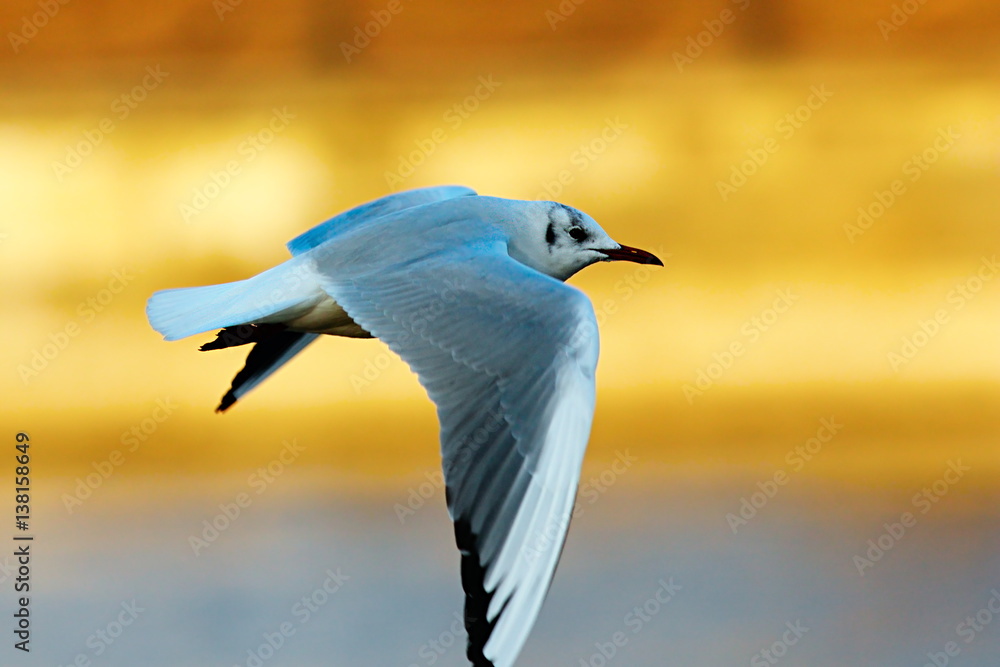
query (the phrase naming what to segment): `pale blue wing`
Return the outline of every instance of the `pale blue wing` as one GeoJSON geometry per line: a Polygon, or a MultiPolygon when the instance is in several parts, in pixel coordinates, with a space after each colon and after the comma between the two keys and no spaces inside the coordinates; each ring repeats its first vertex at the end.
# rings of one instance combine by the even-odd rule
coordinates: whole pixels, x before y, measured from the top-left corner
{"type": "Polygon", "coordinates": [[[312,249],[336,236],[374,219],[412,207],[458,197],[476,195],[475,190],[462,186],[436,186],[405,191],[388,195],[358,206],[339,214],[301,234],[287,243],[286,246],[292,255],[298,255],[312,249]]]}
{"type": "Polygon", "coordinates": [[[401,356],[416,373],[438,409],[448,504],[461,554],[470,659],[478,665],[510,666],[520,651],[537,616],[555,570],[569,523],[594,409],[594,375],[598,354],[597,324],[591,304],[584,293],[512,260],[500,240],[473,245],[458,239],[425,239],[403,250],[397,242],[388,248],[361,234],[317,250],[316,263],[323,287],[355,320],[401,356]]]}

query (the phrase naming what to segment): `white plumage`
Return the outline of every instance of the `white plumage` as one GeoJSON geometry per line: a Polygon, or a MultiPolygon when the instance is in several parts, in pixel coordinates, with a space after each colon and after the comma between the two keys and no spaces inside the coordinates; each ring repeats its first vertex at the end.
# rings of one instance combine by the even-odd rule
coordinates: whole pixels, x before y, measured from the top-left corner
{"type": "Polygon", "coordinates": [[[288,244],[292,259],[247,280],[229,284],[157,292],[146,307],[151,325],[170,340],[222,327],[224,331],[205,350],[252,342],[256,345],[219,409],[225,409],[322,334],[379,338],[410,365],[438,409],[448,506],[461,552],[469,660],[475,665],[512,666],[536,619],[555,570],[569,524],[594,407],[598,336],[594,311],[584,293],[561,282],[590,263],[619,259],[661,265],[652,254],[615,243],[589,216],[562,204],[481,197],[465,187],[449,186],[398,193],[352,209],[304,233],[288,244]]]}

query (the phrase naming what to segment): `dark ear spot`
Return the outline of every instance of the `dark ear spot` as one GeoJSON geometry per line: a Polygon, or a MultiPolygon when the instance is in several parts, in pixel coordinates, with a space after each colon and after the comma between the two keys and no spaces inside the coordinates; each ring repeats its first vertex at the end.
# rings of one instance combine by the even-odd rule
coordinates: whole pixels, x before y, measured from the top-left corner
{"type": "Polygon", "coordinates": [[[545,236],[546,243],[550,245],[553,245],[555,241],[554,227],[554,223],[550,221],[547,228],[545,236]]]}

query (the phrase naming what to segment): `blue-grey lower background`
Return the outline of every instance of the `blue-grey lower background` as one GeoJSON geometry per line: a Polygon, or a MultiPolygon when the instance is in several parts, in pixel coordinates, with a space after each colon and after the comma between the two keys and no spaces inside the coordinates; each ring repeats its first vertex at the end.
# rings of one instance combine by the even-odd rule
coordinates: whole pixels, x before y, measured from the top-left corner
{"type": "MultiPolygon", "coordinates": [[[[1000,496],[973,469],[909,529],[862,578],[852,560],[905,511],[913,511],[914,484],[874,490],[834,480],[792,479],[735,535],[724,519],[767,473],[740,471],[727,478],[690,468],[661,468],[630,477],[628,472],[581,501],[553,587],[518,664],[531,666],[628,665],[784,665],[866,667],[922,666],[954,640],[961,652],[948,662],[963,667],[992,667],[1000,663],[1000,614],[982,613],[1000,583],[1000,496]],[[957,626],[977,614],[990,620],[970,637],[957,626]],[[793,645],[780,645],[788,625],[808,629],[793,645]],[[655,601],[666,583],[681,587],[665,605],[655,601]],[[770,661],[759,653],[778,642],[770,661]]],[[[111,480],[71,514],[55,500],[74,483],[63,479],[45,495],[54,500],[35,521],[31,653],[27,656],[4,646],[2,664],[58,665],[193,666],[464,665],[464,635],[451,632],[462,598],[452,533],[439,490],[401,523],[396,510],[425,479],[422,473],[400,479],[397,493],[345,491],[346,482],[321,470],[301,468],[277,479],[197,557],[188,540],[244,487],[242,478],[133,478],[115,488],[111,480]],[[116,619],[132,600],[141,612],[110,645],[96,636],[98,630],[117,634],[116,619]],[[319,594],[330,570],[342,580],[337,592],[319,594]],[[287,621],[295,632],[280,643],[273,634],[287,621]],[[155,502],[135,505],[139,484],[155,502]],[[315,595],[307,621],[300,600],[315,595]],[[265,634],[281,647],[268,651],[265,634]]],[[[3,598],[9,611],[13,597],[11,576],[4,571],[3,598]]]]}

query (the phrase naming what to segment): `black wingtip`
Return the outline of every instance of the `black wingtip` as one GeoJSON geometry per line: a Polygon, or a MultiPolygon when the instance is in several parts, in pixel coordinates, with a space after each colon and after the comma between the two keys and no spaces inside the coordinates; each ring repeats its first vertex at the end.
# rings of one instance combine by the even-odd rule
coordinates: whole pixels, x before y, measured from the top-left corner
{"type": "Polygon", "coordinates": [[[226,327],[218,332],[215,339],[200,346],[199,351],[208,351],[240,346],[251,343],[257,343],[285,330],[284,325],[266,324],[245,324],[231,327],[226,327]]]}
{"type": "Polygon", "coordinates": [[[229,390],[223,397],[215,412],[219,414],[223,413],[236,403],[237,399],[234,395],[232,390],[229,390]]]}
{"type": "Polygon", "coordinates": [[[454,524],[456,542],[461,554],[461,579],[466,596],[464,620],[468,636],[467,657],[473,667],[494,667],[494,663],[485,657],[483,650],[499,618],[500,614],[491,622],[487,618],[489,605],[494,593],[485,591],[484,581],[486,572],[479,561],[477,545],[478,538],[472,531],[468,521],[458,518],[454,524]]]}
{"type": "Polygon", "coordinates": [[[208,351],[243,345],[252,342],[255,332],[254,325],[243,325],[239,327],[228,327],[224,328],[218,332],[215,339],[200,346],[199,351],[208,351]]]}
{"type": "Polygon", "coordinates": [[[245,390],[246,384],[259,380],[262,374],[266,375],[287,350],[294,346],[307,334],[302,332],[289,331],[282,325],[243,325],[239,327],[232,327],[221,330],[215,340],[202,346],[201,350],[210,350],[236,346],[248,343],[254,343],[243,367],[235,376],[229,389],[223,397],[215,412],[223,413],[238,401],[235,391],[245,390]]]}

